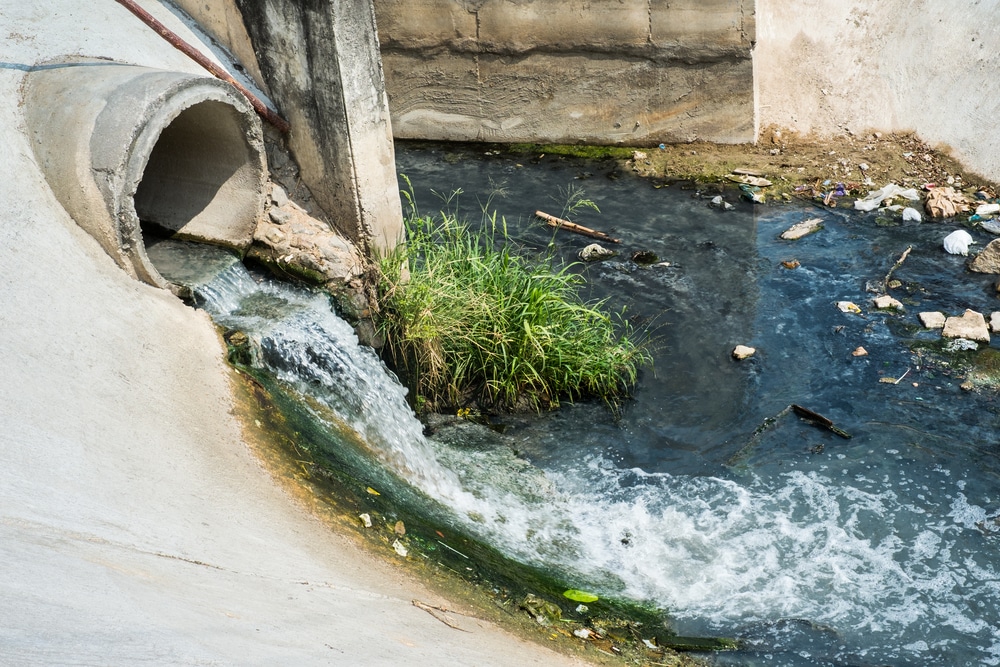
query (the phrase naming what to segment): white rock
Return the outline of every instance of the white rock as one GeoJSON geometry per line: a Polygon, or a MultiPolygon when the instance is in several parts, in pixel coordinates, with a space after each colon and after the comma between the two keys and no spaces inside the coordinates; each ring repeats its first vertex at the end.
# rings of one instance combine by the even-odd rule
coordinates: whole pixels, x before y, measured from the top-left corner
{"type": "Polygon", "coordinates": [[[753,356],[757,352],[755,348],[743,345],[737,345],[732,352],[733,357],[738,360],[743,360],[753,356]]]}
{"type": "Polygon", "coordinates": [[[930,329],[940,329],[944,327],[946,319],[945,315],[940,312],[921,312],[918,316],[923,327],[930,329]]]}
{"type": "Polygon", "coordinates": [[[365,528],[371,528],[373,524],[370,514],[366,513],[359,514],[360,519],[365,528]]]}
{"type": "Polygon", "coordinates": [[[856,357],[860,357],[867,356],[868,354],[867,350],[863,347],[859,345],[851,354],[856,357]]]}
{"type": "Polygon", "coordinates": [[[996,312],[991,313],[989,326],[992,333],[1000,333],[1000,312],[994,311],[996,312]]]}
{"type": "Polygon", "coordinates": [[[811,218],[798,223],[793,226],[781,234],[781,238],[787,240],[796,240],[816,231],[821,227],[822,222],[822,218],[811,218]]]}
{"type": "Polygon", "coordinates": [[[941,335],[946,338],[961,338],[986,343],[990,343],[990,333],[983,315],[968,308],[961,317],[951,317],[947,318],[941,335]]]}
{"type": "Polygon", "coordinates": [[[964,230],[957,230],[946,236],[943,242],[943,246],[946,251],[951,254],[962,255],[968,255],[969,247],[974,241],[970,234],[964,230]]]}
{"type": "Polygon", "coordinates": [[[879,309],[888,309],[903,310],[903,304],[895,298],[887,295],[883,295],[874,299],[875,306],[879,309]]]}

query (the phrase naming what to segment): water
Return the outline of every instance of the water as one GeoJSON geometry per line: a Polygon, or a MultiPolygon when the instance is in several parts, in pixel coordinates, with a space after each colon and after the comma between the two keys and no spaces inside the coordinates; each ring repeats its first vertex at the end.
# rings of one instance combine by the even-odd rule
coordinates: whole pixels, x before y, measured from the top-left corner
{"type": "Polygon", "coordinates": [[[526,252],[544,249],[553,238],[567,258],[590,240],[549,231],[531,218],[536,207],[559,214],[559,189],[581,184],[603,212],[577,216],[579,222],[620,235],[623,257],[586,268],[594,294],[653,326],[658,340],[654,369],[646,371],[619,421],[601,404],[580,403],[547,415],[506,417],[504,438],[470,445],[460,437],[427,439],[405,405],[403,390],[332,312],[325,296],[250,276],[236,263],[199,292],[206,308],[224,324],[252,332],[261,350],[259,361],[302,395],[320,421],[358,433],[368,456],[415,487],[414,498],[443,519],[485,538],[522,561],[556,568],[581,587],[665,605],[680,634],[721,634],[745,638],[747,650],[713,658],[720,664],[759,665],[1000,664],[1000,577],[998,571],[997,415],[993,395],[963,393],[959,378],[910,351],[907,341],[932,337],[909,326],[921,310],[993,309],[991,278],[963,273],[961,260],[939,251],[940,239],[954,227],[937,224],[880,227],[873,216],[845,216],[807,206],[754,207],[744,202],[728,213],[707,208],[706,200],[674,185],[659,189],[623,173],[607,179],[611,166],[547,157],[535,161],[418,146],[398,148],[399,168],[414,181],[419,205],[428,211],[445,203],[433,196],[462,186],[459,204],[471,217],[502,180],[513,196],[493,199],[526,252]],[[912,243],[914,250],[893,276],[903,281],[907,314],[896,316],[870,311],[866,282],[881,280],[903,250],[912,243]],[[787,414],[754,438],[757,427],[794,402],[823,414],[855,437],[845,440],[787,414]],[[778,241],[780,231],[813,214],[825,218],[824,230],[797,243],[778,241]],[[635,249],[650,249],[671,266],[636,269],[624,260],[635,249]],[[728,357],[737,342],[758,347],[757,357],[739,364],[728,357]],[[833,307],[838,299],[858,302],[865,315],[844,315],[833,307]],[[898,386],[878,383],[880,376],[897,377],[910,370],[898,386]],[[780,268],[780,261],[795,257],[802,263],[796,271],[780,268]],[[850,356],[859,344],[871,352],[866,358],[850,356]]]}

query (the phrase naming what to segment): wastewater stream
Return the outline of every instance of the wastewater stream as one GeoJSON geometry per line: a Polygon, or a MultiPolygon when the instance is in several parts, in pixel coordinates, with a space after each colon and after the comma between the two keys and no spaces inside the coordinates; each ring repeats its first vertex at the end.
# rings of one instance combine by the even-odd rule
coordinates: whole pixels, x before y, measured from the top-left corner
{"type": "MultiPolygon", "coordinates": [[[[438,523],[467,531],[521,562],[550,570],[592,592],[666,608],[678,634],[737,636],[744,649],[705,657],[718,665],[1000,665],[1000,502],[996,390],[963,391],[959,365],[989,358],[994,349],[942,354],[939,334],[919,327],[918,311],[991,312],[998,304],[992,277],[967,273],[963,258],[944,253],[940,242],[955,224],[900,222],[897,218],[814,206],[810,201],[756,206],[726,189],[730,211],[708,205],[718,192],[639,179],[610,162],[494,151],[487,148],[408,144],[397,146],[397,167],[413,184],[413,198],[421,211],[456,210],[475,224],[485,207],[504,216],[513,241],[527,254],[557,253],[566,262],[593,240],[548,228],[533,215],[539,208],[557,216],[576,187],[601,210],[580,209],[573,220],[621,238],[617,257],[580,266],[590,294],[649,332],[654,359],[619,412],[599,402],[569,403],[550,413],[494,417],[490,437],[470,443],[454,428],[429,437],[406,403],[405,391],[372,350],[362,347],[322,293],[256,275],[225,254],[197,255],[166,243],[150,247],[151,258],[165,275],[192,286],[198,301],[222,326],[246,331],[256,342],[254,362],[300,398],[305,410],[326,429],[353,434],[339,441],[352,458],[438,523]],[[909,245],[909,256],[892,274],[905,312],[877,311],[871,303],[879,284],[909,245]],[[797,241],[780,240],[780,232],[808,217],[822,218],[822,229],[797,241]],[[820,414],[852,437],[845,438],[788,410],[793,403],[820,414]],[[757,348],[756,356],[738,362],[729,354],[738,343],[757,348]],[[659,261],[642,267],[629,258],[637,250],[654,252],[659,261]],[[861,313],[839,311],[837,301],[855,302],[861,313]]],[[[981,245],[991,239],[984,232],[972,232],[981,245]]]]}

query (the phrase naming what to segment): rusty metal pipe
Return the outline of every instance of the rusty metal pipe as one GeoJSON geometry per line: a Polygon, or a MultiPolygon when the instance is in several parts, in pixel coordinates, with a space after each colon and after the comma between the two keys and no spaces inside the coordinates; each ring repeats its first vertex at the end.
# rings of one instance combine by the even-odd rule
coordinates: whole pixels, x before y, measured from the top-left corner
{"type": "Polygon", "coordinates": [[[146,11],[132,0],[116,0],[124,7],[155,31],[173,46],[196,62],[216,77],[232,85],[243,94],[253,107],[259,116],[268,122],[282,133],[287,133],[290,129],[289,123],[250,91],[236,80],[226,71],[213,62],[146,11]]]}

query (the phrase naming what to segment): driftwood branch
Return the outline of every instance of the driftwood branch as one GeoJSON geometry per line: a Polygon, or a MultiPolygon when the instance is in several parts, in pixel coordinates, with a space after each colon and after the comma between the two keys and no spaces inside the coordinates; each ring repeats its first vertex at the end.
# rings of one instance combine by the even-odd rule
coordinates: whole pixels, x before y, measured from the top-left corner
{"type": "Polygon", "coordinates": [[[892,275],[904,262],[912,250],[912,245],[907,247],[887,273],[883,281],[883,290],[887,292],[889,288],[889,283],[892,275]]]}
{"type": "Polygon", "coordinates": [[[606,241],[612,243],[621,243],[620,239],[613,238],[604,233],[557,217],[541,211],[535,211],[537,217],[546,221],[548,225],[557,229],[562,229],[586,236],[606,241]]]}
{"type": "Polygon", "coordinates": [[[446,608],[427,604],[415,599],[411,601],[414,606],[427,612],[435,618],[449,627],[464,632],[471,632],[459,626],[449,619],[445,614],[451,612],[446,608]]]}
{"type": "Polygon", "coordinates": [[[274,111],[267,107],[257,96],[237,81],[226,71],[208,58],[155,18],[132,0],[116,0],[118,2],[146,24],[172,45],[216,77],[232,85],[247,99],[258,114],[282,133],[287,133],[290,129],[289,123],[274,111]]]}

